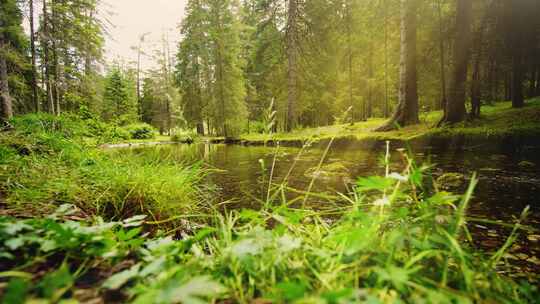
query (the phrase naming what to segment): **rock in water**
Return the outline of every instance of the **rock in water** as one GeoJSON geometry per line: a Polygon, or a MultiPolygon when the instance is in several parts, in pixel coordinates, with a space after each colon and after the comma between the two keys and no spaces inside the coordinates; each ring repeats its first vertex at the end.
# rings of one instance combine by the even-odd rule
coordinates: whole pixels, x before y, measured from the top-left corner
{"type": "Polygon", "coordinates": [[[341,162],[335,162],[325,165],[321,166],[319,170],[315,167],[308,169],[305,174],[306,177],[311,178],[315,177],[325,179],[344,178],[349,176],[349,171],[345,163],[341,162]]]}
{"type": "Polygon", "coordinates": [[[466,179],[464,175],[459,173],[446,173],[438,177],[436,181],[440,188],[445,190],[449,190],[459,188],[465,184],[466,183],[466,179]]]}
{"type": "Polygon", "coordinates": [[[518,163],[518,166],[523,169],[531,169],[536,167],[536,164],[532,162],[528,161],[522,161],[518,163]]]}

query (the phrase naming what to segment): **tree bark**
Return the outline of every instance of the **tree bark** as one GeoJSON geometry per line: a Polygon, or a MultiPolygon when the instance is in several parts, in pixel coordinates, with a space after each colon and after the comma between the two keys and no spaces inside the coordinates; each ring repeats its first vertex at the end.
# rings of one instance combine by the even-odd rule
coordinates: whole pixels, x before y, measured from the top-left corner
{"type": "Polygon", "coordinates": [[[439,125],[446,123],[452,124],[463,121],[466,116],[465,100],[466,98],[466,84],[468,67],[471,45],[472,1],[468,0],[457,0],[457,12],[456,16],[457,36],[454,47],[454,55],[455,61],[452,76],[452,83],[449,92],[449,98],[445,108],[444,116],[439,125]]]}
{"type": "Polygon", "coordinates": [[[540,96],[540,64],[538,64],[536,68],[537,72],[536,73],[536,82],[534,94],[535,97],[540,96]]]}
{"type": "Polygon", "coordinates": [[[40,111],[40,105],[37,86],[37,75],[36,60],[35,39],[34,16],[34,0],[29,0],[29,14],[30,36],[31,55],[32,73],[31,79],[32,95],[32,100],[35,107],[35,111],[38,112],[40,111]]]}
{"type": "Polygon", "coordinates": [[[401,40],[400,63],[400,81],[399,102],[397,108],[392,117],[386,124],[378,128],[377,131],[388,131],[396,128],[396,126],[404,126],[419,123],[419,118],[418,113],[419,109],[418,102],[417,73],[416,65],[417,59],[416,49],[417,37],[417,0],[401,0],[401,40]]]}
{"type": "MultiPolygon", "coordinates": [[[[13,116],[12,99],[10,93],[8,77],[7,69],[7,65],[6,54],[8,50],[7,43],[4,38],[3,32],[0,32],[0,97],[1,101],[0,103],[1,109],[1,113],[0,119],[6,122],[12,118],[13,116]]],[[[4,26],[1,23],[0,21],[0,26],[4,26]]]]}
{"type": "Polygon", "coordinates": [[[536,87],[537,73],[537,69],[535,65],[534,64],[531,68],[530,72],[529,87],[528,96],[531,98],[535,96],[536,87]]]}
{"type": "Polygon", "coordinates": [[[350,5],[350,1],[347,1],[346,5],[347,31],[347,39],[348,73],[349,106],[350,112],[350,126],[354,125],[355,119],[354,103],[353,90],[353,63],[352,40],[352,18],[350,5]]]}
{"type": "Polygon", "coordinates": [[[480,65],[480,59],[481,55],[479,49],[477,49],[478,54],[475,54],[474,64],[472,77],[471,94],[471,111],[470,116],[473,118],[477,118],[480,116],[481,106],[481,88],[480,65]]]}
{"type": "Polygon", "coordinates": [[[286,131],[292,131],[296,125],[296,109],[298,82],[297,76],[298,38],[298,29],[297,24],[298,20],[298,0],[289,0],[288,11],[287,31],[286,36],[288,67],[288,95],[287,112],[286,131]]]}
{"type": "Polygon", "coordinates": [[[57,10],[57,0],[52,0],[51,7],[51,13],[52,17],[51,28],[52,38],[53,66],[54,66],[53,73],[53,101],[54,113],[59,116],[61,112],[60,107],[60,98],[61,100],[59,85],[60,74],[59,57],[59,48],[57,44],[58,32],[58,28],[57,23],[58,19],[57,10]]]}
{"type": "Polygon", "coordinates": [[[373,59],[373,42],[371,41],[368,43],[370,44],[368,54],[368,80],[367,84],[368,88],[368,95],[366,107],[366,112],[365,118],[366,120],[372,117],[373,101],[373,95],[372,80],[374,76],[373,59]]]}
{"type": "Polygon", "coordinates": [[[512,62],[511,85],[512,91],[511,93],[512,107],[519,108],[524,106],[524,100],[523,85],[525,72],[524,59],[524,39],[526,27],[524,24],[525,12],[524,13],[525,7],[524,2],[527,0],[512,0],[510,5],[512,25],[511,24],[512,30],[511,32],[513,45],[511,46],[512,50],[512,62]]]}
{"type": "Polygon", "coordinates": [[[53,99],[51,75],[49,42],[50,38],[49,23],[49,15],[47,5],[47,0],[43,0],[43,31],[42,36],[43,42],[44,56],[43,61],[45,73],[45,82],[47,98],[47,109],[49,113],[54,114],[55,112],[54,101],[53,99]]]}
{"type": "Polygon", "coordinates": [[[384,95],[385,93],[384,100],[385,98],[384,107],[384,118],[388,118],[390,114],[389,104],[388,73],[388,14],[386,8],[386,0],[384,0],[384,4],[383,8],[384,14],[384,71],[385,69],[384,76],[385,80],[384,81],[385,90],[384,95]]]}
{"type": "Polygon", "coordinates": [[[442,0],[438,0],[438,7],[439,29],[439,37],[440,35],[439,42],[440,62],[441,84],[441,98],[439,106],[443,110],[446,106],[447,101],[446,94],[447,87],[446,78],[446,69],[445,50],[444,39],[442,15],[442,0]]]}

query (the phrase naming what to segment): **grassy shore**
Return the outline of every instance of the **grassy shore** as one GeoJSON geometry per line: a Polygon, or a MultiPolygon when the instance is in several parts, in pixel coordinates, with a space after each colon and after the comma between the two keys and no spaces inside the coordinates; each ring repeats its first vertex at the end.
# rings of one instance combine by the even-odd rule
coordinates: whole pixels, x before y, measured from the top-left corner
{"type": "Polygon", "coordinates": [[[348,138],[360,141],[379,141],[392,140],[405,141],[425,138],[438,137],[449,138],[459,136],[475,138],[502,138],[508,136],[540,136],[540,99],[528,100],[526,107],[519,109],[513,109],[510,102],[500,102],[493,105],[483,105],[481,118],[465,122],[449,127],[435,127],[442,116],[442,111],[436,111],[420,114],[421,123],[413,126],[407,126],[391,132],[378,132],[372,131],[385,122],[384,118],[374,118],[364,122],[358,122],[353,125],[349,124],[334,125],[323,127],[302,129],[289,133],[279,133],[271,135],[259,134],[247,134],[239,137],[247,143],[258,143],[270,140],[284,142],[301,142],[308,139],[321,140],[332,138],[348,138]]]}
{"type": "Polygon", "coordinates": [[[301,146],[307,141],[315,142],[328,140],[332,138],[349,140],[361,143],[366,143],[390,141],[407,141],[439,139],[445,140],[458,138],[473,141],[478,140],[495,142],[503,140],[524,139],[530,142],[540,138],[540,98],[528,100],[525,107],[518,109],[511,108],[511,102],[499,102],[492,105],[483,105],[481,118],[470,120],[451,126],[435,127],[443,114],[442,111],[434,111],[420,114],[420,123],[415,125],[402,127],[390,132],[379,132],[373,131],[387,121],[383,118],[372,118],[365,121],[352,124],[339,124],[314,128],[305,128],[286,133],[263,134],[257,133],[243,134],[235,138],[227,139],[223,137],[209,136],[198,137],[192,133],[188,136],[176,136],[156,135],[153,139],[131,140],[117,140],[111,147],[120,147],[132,145],[149,145],[175,143],[189,143],[196,141],[220,144],[225,143],[252,145],[262,145],[279,142],[284,145],[301,146]]]}
{"type": "Polygon", "coordinates": [[[202,195],[198,188],[199,182],[204,174],[200,168],[177,162],[161,155],[149,156],[126,155],[101,150],[96,147],[101,143],[110,141],[110,137],[100,137],[107,131],[100,129],[109,127],[71,115],[57,117],[45,114],[22,116],[13,120],[14,130],[0,133],[0,191],[3,195],[2,204],[8,207],[10,214],[22,216],[38,216],[52,212],[60,205],[66,203],[78,206],[85,216],[102,216],[108,219],[119,219],[138,214],[146,214],[157,220],[162,220],[174,215],[196,213],[203,209],[202,195]]]}
{"type": "MultiPolygon", "coordinates": [[[[262,145],[269,142],[279,142],[285,144],[301,146],[307,140],[316,141],[323,141],[331,138],[352,140],[358,142],[389,141],[403,141],[462,138],[473,140],[489,140],[494,141],[511,138],[519,138],[534,139],[540,137],[540,97],[527,101],[526,106],[520,109],[513,109],[510,102],[499,102],[492,105],[483,105],[481,117],[476,119],[467,121],[451,126],[435,127],[442,116],[442,111],[434,111],[420,114],[420,124],[402,127],[390,132],[375,132],[374,130],[386,122],[385,118],[372,118],[366,121],[349,124],[341,124],[312,128],[299,129],[288,133],[262,134],[258,133],[242,134],[236,138],[227,140],[222,137],[207,136],[197,138],[201,141],[213,143],[231,143],[251,145],[262,145]]],[[[171,137],[158,134],[155,138],[143,140],[125,140],[118,142],[122,144],[141,144],[170,143],[171,137]]],[[[181,140],[172,140],[174,142],[184,142],[181,140]]]]}

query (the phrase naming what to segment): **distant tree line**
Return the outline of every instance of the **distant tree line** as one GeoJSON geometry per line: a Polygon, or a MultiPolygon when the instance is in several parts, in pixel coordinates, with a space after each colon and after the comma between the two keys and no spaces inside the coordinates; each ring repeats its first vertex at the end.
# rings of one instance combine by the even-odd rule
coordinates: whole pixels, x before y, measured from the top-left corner
{"type": "Polygon", "coordinates": [[[176,51],[170,51],[166,40],[152,55],[158,65],[147,72],[140,69],[141,46],[138,63],[116,63],[104,65],[103,53],[106,24],[98,0],[0,0],[0,84],[2,119],[7,120],[14,114],[42,111],[54,114],[87,109],[106,119],[121,123],[139,120],[152,124],[164,134],[176,128],[192,128],[201,134],[232,136],[242,132],[264,132],[267,113],[275,113],[275,131],[290,131],[297,128],[328,125],[336,122],[336,118],[348,113],[348,124],[374,117],[388,117],[389,121],[378,129],[382,131],[419,122],[421,112],[429,110],[444,110],[441,126],[479,117],[482,105],[510,99],[514,107],[522,107],[527,98],[540,95],[540,3],[536,0],[219,0],[189,0],[181,27],[182,39],[176,51]],[[31,35],[24,34],[23,22],[27,22],[31,35]]]}
{"type": "Polygon", "coordinates": [[[540,95],[540,2],[533,0],[346,0],[331,1],[325,0],[269,0],[235,1],[192,0],[188,2],[187,16],[182,25],[183,38],[178,50],[177,81],[182,93],[182,102],[187,123],[202,133],[226,135],[226,129],[219,124],[237,123],[242,128],[264,120],[264,112],[272,103],[277,111],[278,129],[286,132],[298,127],[329,125],[350,108],[350,122],[383,116],[392,118],[380,130],[389,130],[397,126],[418,123],[421,110],[445,110],[441,124],[452,123],[479,116],[481,104],[510,99],[515,107],[522,107],[524,98],[540,95]],[[230,73],[220,79],[224,55],[233,59],[225,62],[230,73]],[[231,91],[221,103],[219,92],[222,82],[231,91]],[[228,113],[219,106],[235,109],[228,113]]]}

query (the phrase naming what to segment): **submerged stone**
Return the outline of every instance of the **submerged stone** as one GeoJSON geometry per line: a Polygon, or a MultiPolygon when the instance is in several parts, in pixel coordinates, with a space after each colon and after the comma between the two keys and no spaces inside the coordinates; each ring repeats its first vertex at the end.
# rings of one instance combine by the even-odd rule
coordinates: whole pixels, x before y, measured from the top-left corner
{"type": "Polygon", "coordinates": [[[495,154],[490,156],[490,159],[496,161],[501,161],[507,159],[507,156],[502,154],[495,154]]]}
{"type": "Polygon", "coordinates": [[[347,163],[343,162],[336,162],[324,165],[319,169],[316,167],[311,168],[306,171],[305,176],[311,178],[315,177],[325,179],[344,178],[349,176],[349,171],[347,167],[347,163]]]}
{"type": "Polygon", "coordinates": [[[518,166],[523,169],[528,169],[535,168],[536,166],[536,164],[532,162],[528,161],[522,161],[518,163],[518,166]]]}
{"type": "Polygon", "coordinates": [[[437,178],[437,183],[441,188],[446,190],[458,188],[464,185],[466,181],[466,179],[464,175],[459,173],[446,173],[437,178]]]}
{"type": "Polygon", "coordinates": [[[526,238],[530,241],[535,242],[539,242],[540,240],[540,235],[538,235],[532,234],[534,235],[530,235],[526,238]]]}

